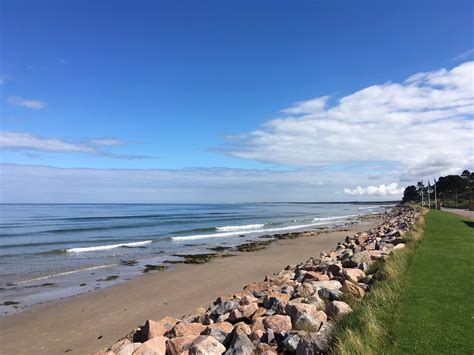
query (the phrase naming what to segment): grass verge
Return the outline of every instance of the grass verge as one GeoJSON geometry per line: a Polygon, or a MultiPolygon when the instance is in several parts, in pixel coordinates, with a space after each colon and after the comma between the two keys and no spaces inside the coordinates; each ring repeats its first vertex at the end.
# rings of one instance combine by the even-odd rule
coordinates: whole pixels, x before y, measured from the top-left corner
{"type": "Polygon", "coordinates": [[[431,211],[427,216],[420,218],[407,235],[407,247],[394,253],[385,261],[377,263],[373,269],[380,280],[360,303],[352,300],[353,313],[343,318],[337,325],[334,352],[338,354],[400,354],[413,353],[424,354],[431,353],[472,354],[474,350],[474,321],[474,311],[472,299],[472,281],[474,246],[474,238],[473,223],[462,217],[439,211],[431,211]]]}
{"type": "Polygon", "coordinates": [[[405,282],[406,272],[412,260],[416,249],[423,237],[425,225],[425,217],[421,216],[410,230],[404,237],[406,241],[406,247],[391,254],[389,258],[377,261],[370,269],[378,280],[371,290],[361,302],[352,299],[348,300],[354,311],[350,314],[344,317],[336,324],[335,341],[333,350],[334,354],[377,354],[384,353],[383,349],[391,348],[396,337],[393,331],[393,325],[396,321],[397,316],[396,312],[400,299],[401,290],[405,282]]]}

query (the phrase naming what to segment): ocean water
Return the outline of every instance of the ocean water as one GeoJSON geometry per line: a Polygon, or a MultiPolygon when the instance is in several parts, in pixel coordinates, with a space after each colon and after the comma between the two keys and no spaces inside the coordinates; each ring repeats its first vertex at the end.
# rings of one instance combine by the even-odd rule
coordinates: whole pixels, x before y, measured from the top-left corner
{"type": "Polygon", "coordinates": [[[246,203],[240,204],[0,204],[0,308],[0,313],[9,314],[34,304],[89,291],[129,279],[142,273],[144,264],[159,264],[165,260],[175,258],[173,254],[189,254],[210,252],[209,248],[220,246],[232,247],[265,235],[327,227],[345,223],[360,215],[385,211],[386,206],[375,204],[266,203],[246,203]],[[104,281],[110,274],[119,276],[114,280],[104,281]],[[20,302],[16,305],[3,306],[4,302],[20,302]]]}

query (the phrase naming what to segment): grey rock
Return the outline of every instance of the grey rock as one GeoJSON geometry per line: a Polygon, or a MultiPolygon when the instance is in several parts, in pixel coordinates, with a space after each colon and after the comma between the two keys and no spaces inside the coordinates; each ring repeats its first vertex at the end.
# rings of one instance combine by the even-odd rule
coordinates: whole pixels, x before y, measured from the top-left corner
{"type": "Polygon", "coordinates": [[[332,301],[335,300],[339,300],[342,298],[343,294],[341,291],[332,289],[324,288],[322,288],[318,290],[318,294],[321,298],[332,301]]]}
{"type": "Polygon", "coordinates": [[[288,336],[284,339],[283,344],[286,350],[287,350],[290,352],[295,352],[297,348],[298,344],[300,340],[299,336],[297,334],[293,334],[288,336]]]}
{"type": "Polygon", "coordinates": [[[242,332],[237,332],[239,333],[234,333],[228,349],[225,353],[225,355],[250,355],[254,354],[255,347],[249,338],[242,332]]]}

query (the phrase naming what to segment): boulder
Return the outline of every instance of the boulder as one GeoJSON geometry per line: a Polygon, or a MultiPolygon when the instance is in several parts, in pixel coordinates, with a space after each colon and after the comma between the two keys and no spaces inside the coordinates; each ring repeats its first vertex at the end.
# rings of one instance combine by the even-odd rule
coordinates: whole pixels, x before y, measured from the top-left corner
{"type": "Polygon", "coordinates": [[[125,338],[118,341],[111,346],[110,351],[117,353],[121,347],[125,345],[133,343],[129,340],[130,339],[125,338]]]}
{"type": "Polygon", "coordinates": [[[299,336],[296,334],[291,334],[286,337],[283,342],[283,345],[287,351],[291,352],[291,353],[296,351],[298,344],[300,340],[299,336]]]}
{"type": "Polygon", "coordinates": [[[327,314],[333,318],[335,318],[348,313],[352,312],[352,310],[350,306],[346,303],[341,301],[331,301],[333,302],[329,303],[326,310],[327,314]]]}
{"type": "Polygon", "coordinates": [[[257,347],[257,349],[256,353],[260,355],[277,355],[277,350],[268,344],[263,343],[259,343],[257,347]]]}
{"type": "Polygon", "coordinates": [[[231,323],[227,322],[221,322],[219,323],[215,323],[213,324],[208,326],[209,329],[219,329],[228,333],[231,333],[234,327],[231,323]]]}
{"type": "MultiPolygon", "coordinates": [[[[323,300],[316,294],[313,295],[302,300],[302,304],[303,303],[311,304],[315,306],[319,309],[323,309],[325,308],[325,304],[323,300]]],[[[340,291],[334,290],[330,290],[333,292],[338,292],[340,291]]]]}
{"type": "Polygon", "coordinates": [[[240,300],[240,305],[249,305],[249,304],[258,302],[258,299],[251,295],[244,295],[240,300]]]}
{"type": "Polygon", "coordinates": [[[199,323],[177,323],[170,333],[171,335],[175,337],[179,337],[187,335],[199,335],[203,333],[207,328],[208,327],[204,325],[199,323]]]}
{"type": "Polygon", "coordinates": [[[227,300],[222,302],[215,307],[212,312],[212,315],[218,317],[225,314],[230,312],[238,307],[239,307],[239,303],[234,300],[227,300]]]}
{"type": "Polygon", "coordinates": [[[195,339],[189,349],[189,355],[220,355],[224,353],[226,349],[222,344],[211,336],[203,335],[195,339]]]}
{"type": "Polygon", "coordinates": [[[318,330],[321,325],[321,320],[319,320],[320,315],[317,307],[311,304],[299,303],[301,304],[287,305],[287,313],[291,318],[292,324],[294,329],[308,330],[309,329],[313,331],[318,330]]]}
{"type": "Polygon", "coordinates": [[[194,341],[198,336],[196,335],[187,335],[185,336],[177,337],[169,339],[166,344],[167,351],[166,355],[179,355],[189,350],[189,349],[194,341]]]}
{"type": "Polygon", "coordinates": [[[144,342],[148,340],[158,336],[162,336],[173,328],[180,320],[172,317],[165,317],[158,321],[147,320],[142,328],[140,332],[141,336],[141,341],[144,342]]]}
{"type": "Polygon", "coordinates": [[[259,307],[256,312],[251,316],[252,320],[257,319],[255,318],[259,318],[265,315],[267,311],[267,309],[263,307],[259,307]]]}
{"type": "Polygon", "coordinates": [[[335,280],[330,280],[328,281],[313,281],[312,283],[313,287],[322,288],[334,289],[339,290],[342,286],[342,285],[339,281],[335,280]]]}
{"type": "Polygon", "coordinates": [[[157,336],[145,342],[138,347],[133,354],[134,355],[142,355],[146,353],[158,355],[166,355],[166,342],[169,339],[163,336],[157,336]]]}
{"type": "Polygon", "coordinates": [[[224,344],[227,340],[230,333],[223,330],[224,329],[218,328],[208,328],[205,333],[205,335],[207,335],[211,336],[221,343],[224,344]]]}
{"type": "MultiPolygon", "coordinates": [[[[348,293],[357,298],[362,299],[365,295],[365,291],[362,287],[347,280],[345,280],[343,284],[342,291],[348,293]]],[[[337,299],[332,299],[335,300],[339,300],[339,298],[335,298],[337,299]]]]}
{"type": "Polygon", "coordinates": [[[355,253],[354,254],[351,258],[351,260],[355,262],[357,264],[366,263],[371,260],[371,256],[369,252],[367,251],[363,251],[355,253]]]}
{"type": "Polygon", "coordinates": [[[319,272],[313,271],[309,271],[305,274],[304,278],[305,280],[324,281],[329,280],[329,277],[326,275],[319,272]]]}
{"type": "Polygon", "coordinates": [[[116,355],[132,355],[134,351],[140,347],[141,345],[141,343],[127,343],[120,347],[116,353],[116,355]]]}
{"type": "Polygon", "coordinates": [[[227,351],[224,353],[227,355],[253,355],[255,352],[255,348],[253,344],[246,334],[242,332],[235,332],[232,334],[232,338],[227,351]]]}
{"type": "Polygon", "coordinates": [[[266,329],[270,329],[275,333],[283,332],[287,332],[291,330],[292,328],[292,324],[291,319],[289,316],[283,315],[272,315],[274,316],[269,316],[263,319],[263,325],[264,325],[266,329]]]}
{"type": "Polygon", "coordinates": [[[405,245],[404,243],[398,243],[400,244],[396,244],[394,247],[394,250],[397,250],[402,249],[406,246],[405,245]]]}
{"type": "Polygon", "coordinates": [[[233,331],[235,333],[243,333],[247,335],[251,334],[252,331],[249,325],[243,322],[239,322],[234,326],[233,331]]]}
{"type": "Polygon", "coordinates": [[[277,300],[282,300],[286,302],[288,302],[290,298],[288,294],[275,291],[268,291],[266,295],[263,302],[264,307],[270,308],[269,307],[277,300]]]}
{"type": "Polygon", "coordinates": [[[318,294],[321,298],[332,301],[333,300],[339,300],[342,298],[343,294],[342,292],[338,290],[325,288],[322,288],[318,290],[318,294]]]}
{"type": "Polygon", "coordinates": [[[356,268],[345,268],[344,270],[343,268],[342,274],[345,279],[350,281],[356,283],[360,280],[366,277],[365,273],[361,270],[356,268]]]}
{"type": "Polygon", "coordinates": [[[229,319],[228,317],[229,322],[234,323],[244,319],[248,319],[256,312],[259,307],[256,303],[250,303],[252,304],[240,306],[236,309],[232,310],[229,314],[229,319]]]}

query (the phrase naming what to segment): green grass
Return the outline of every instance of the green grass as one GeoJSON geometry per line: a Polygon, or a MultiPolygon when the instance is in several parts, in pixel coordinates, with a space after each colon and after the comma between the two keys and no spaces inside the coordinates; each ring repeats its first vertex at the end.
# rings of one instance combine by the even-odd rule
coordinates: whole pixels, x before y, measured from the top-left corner
{"type": "Polygon", "coordinates": [[[394,330],[395,340],[395,345],[393,349],[395,353],[408,353],[427,354],[431,353],[468,354],[474,354],[474,258],[474,222],[470,222],[465,218],[450,213],[438,211],[431,211],[427,217],[425,240],[419,247],[408,270],[404,288],[401,293],[397,322],[394,330]]]}
{"type": "Polygon", "coordinates": [[[427,354],[431,353],[474,354],[473,326],[474,320],[472,289],[474,289],[472,280],[474,247],[474,228],[463,222],[465,218],[445,212],[432,211],[424,218],[420,218],[410,232],[406,235],[407,247],[392,254],[390,258],[370,268],[379,280],[362,301],[348,300],[355,312],[343,318],[337,323],[333,353],[340,354],[401,354],[412,353],[427,354]]]}

